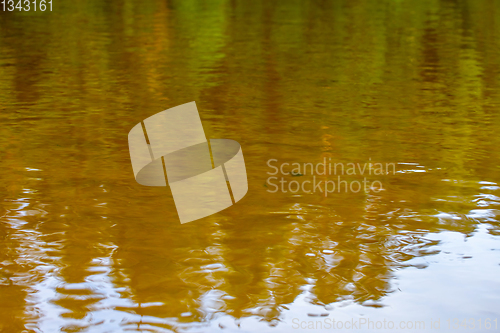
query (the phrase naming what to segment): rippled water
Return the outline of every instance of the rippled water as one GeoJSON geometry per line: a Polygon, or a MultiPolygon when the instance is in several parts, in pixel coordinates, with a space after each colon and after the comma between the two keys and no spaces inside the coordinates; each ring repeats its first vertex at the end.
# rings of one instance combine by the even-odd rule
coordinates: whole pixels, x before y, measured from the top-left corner
{"type": "MultiPolygon", "coordinates": [[[[426,332],[439,319],[440,331],[453,331],[453,320],[474,319],[476,332],[493,332],[500,315],[500,1],[300,1],[176,0],[138,2],[133,1],[54,2],[53,12],[0,13],[0,332],[76,332],[169,331],[313,332],[328,320],[425,321],[426,332]],[[128,150],[127,133],[139,121],[161,110],[195,100],[208,137],[233,139],[241,143],[248,173],[249,193],[239,203],[215,215],[181,226],[169,188],[143,187],[134,181],[128,150]],[[269,159],[290,163],[319,163],[326,158],[339,163],[394,163],[396,172],[371,178],[381,181],[385,190],[342,193],[270,193],[268,183],[269,159]]],[[[287,181],[312,179],[308,174],[287,181]]]]}

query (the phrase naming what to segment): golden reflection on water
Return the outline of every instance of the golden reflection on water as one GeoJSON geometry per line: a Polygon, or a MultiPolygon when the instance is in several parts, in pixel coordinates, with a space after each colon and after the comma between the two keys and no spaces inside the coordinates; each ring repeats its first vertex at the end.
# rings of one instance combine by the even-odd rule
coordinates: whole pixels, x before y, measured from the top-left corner
{"type": "Polygon", "coordinates": [[[0,332],[50,332],[146,330],[165,331],[237,329],[237,324],[249,331],[289,331],[293,318],[368,314],[374,317],[444,316],[499,316],[499,244],[500,86],[500,3],[493,1],[215,1],[163,1],[94,1],[57,3],[53,12],[0,13],[0,259],[0,332]],[[169,189],[144,187],[134,181],[127,148],[127,133],[137,122],[161,110],[195,100],[208,138],[231,138],[241,143],[249,179],[249,192],[241,202],[220,213],[195,222],[180,225],[169,189]],[[326,158],[339,163],[396,163],[398,172],[380,177],[386,191],[332,194],[270,193],[266,184],[269,158],[288,163],[318,163],[326,158]]]}

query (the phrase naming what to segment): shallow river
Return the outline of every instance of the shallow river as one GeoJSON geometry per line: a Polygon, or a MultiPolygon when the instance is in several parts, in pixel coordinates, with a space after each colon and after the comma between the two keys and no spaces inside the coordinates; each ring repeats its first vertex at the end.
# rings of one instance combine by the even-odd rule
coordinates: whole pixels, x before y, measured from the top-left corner
{"type": "Polygon", "coordinates": [[[382,331],[403,332],[494,332],[500,330],[500,44],[500,2],[483,0],[277,1],[258,0],[54,1],[52,11],[0,12],[0,332],[283,332],[382,331]],[[191,223],[180,224],[170,188],[137,185],[132,171],[126,135],[135,124],[159,111],[196,100],[207,138],[229,138],[241,143],[250,188],[243,199],[224,211],[191,223]],[[309,169],[325,162],[333,168],[331,174],[309,169]],[[341,186],[327,193],[323,186],[329,181],[341,186]],[[302,169],[290,175],[294,163],[302,169]]]}

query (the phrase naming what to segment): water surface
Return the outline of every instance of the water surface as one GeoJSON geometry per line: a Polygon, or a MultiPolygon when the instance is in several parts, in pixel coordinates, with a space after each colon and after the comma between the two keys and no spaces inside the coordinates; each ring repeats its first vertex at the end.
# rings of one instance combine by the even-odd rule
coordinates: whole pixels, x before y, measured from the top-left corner
{"type": "MultiPolygon", "coordinates": [[[[455,331],[446,320],[475,319],[477,332],[487,332],[484,322],[500,318],[500,1],[240,1],[236,0],[92,1],[54,3],[53,12],[0,13],[0,332],[213,332],[217,331],[260,332],[317,331],[307,326],[328,320],[424,321],[428,332],[432,323],[440,319],[440,331],[455,331]],[[137,122],[159,111],[196,100],[207,137],[234,139],[242,145],[250,188],[245,198],[230,208],[199,221],[180,225],[169,188],[142,187],[134,181],[128,152],[127,133],[137,122]],[[378,177],[385,191],[361,191],[357,193],[269,193],[267,161],[318,163],[326,158],[338,163],[394,163],[397,172],[378,177]]],[[[308,174],[290,180],[308,179],[308,174]]]]}

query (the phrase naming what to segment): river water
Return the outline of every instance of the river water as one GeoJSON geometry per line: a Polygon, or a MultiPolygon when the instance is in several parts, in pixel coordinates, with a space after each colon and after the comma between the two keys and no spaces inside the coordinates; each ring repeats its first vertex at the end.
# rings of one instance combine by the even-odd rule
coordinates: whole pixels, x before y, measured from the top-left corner
{"type": "Polygon", "coordinates": [[[0,12],[0,332],[329,332],[351,327],[354,332],[382,331],[495,332],[500,326],[500,2],[483,0],[277,1],[256,0],[71,1],[53,1],[53,12],[0,12]],[[134,125],[157,112],[195,100],[208,138],[234,139],[242,145],[250,190],[240,202],[221,212],[194,222],[180,224],[169,187],[144,187],[134,181],[126,136],[134,125]],[[292,163],[316,165],[326,162],[355,169],[327,175],[305,168],[291,176],[292,163]],[[337,181],[339,176],[352,188],[336,191],[312,190],[313,182],[337,181]],[[358,189],[364,179],[377,186],[358,189]],[[385,172],[373,172],[372,166],[383,166],[385,172]]]}

